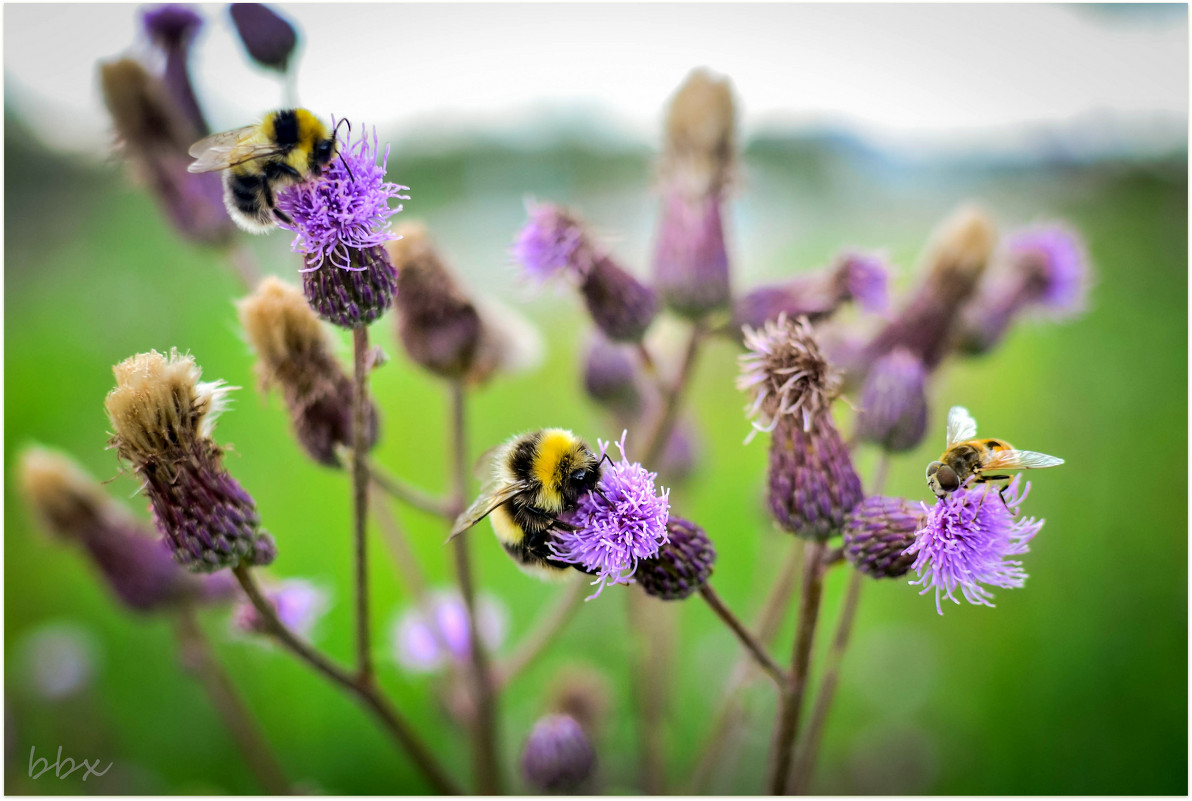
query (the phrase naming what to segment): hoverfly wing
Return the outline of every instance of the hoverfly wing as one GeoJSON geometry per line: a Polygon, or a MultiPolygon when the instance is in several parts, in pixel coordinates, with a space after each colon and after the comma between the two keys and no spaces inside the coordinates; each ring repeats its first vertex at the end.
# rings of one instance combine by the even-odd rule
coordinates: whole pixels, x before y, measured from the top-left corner
{"type": "Polygon", "coordinates": [[[485,518],[497,508],[527,488],[520,481],[501,485],[482,491],[479,497],[462,513],[455,520],[448,542],[485,518]]]}
{"type": "Polygon", "coordinates": [[[998,470],[1036,469],[1057,466],[1064,463],[1064,459],[1031,451],[1010,449],[996,452],[992,457],[983,463],[981,468],[982,472],[998,470]]]}
{"type": "Polygon", "coordinates": [[[975,438],[977,434],[977,423],[964,406],[954,406],[948,411],[947,422],[947,447],[975,438]]]}

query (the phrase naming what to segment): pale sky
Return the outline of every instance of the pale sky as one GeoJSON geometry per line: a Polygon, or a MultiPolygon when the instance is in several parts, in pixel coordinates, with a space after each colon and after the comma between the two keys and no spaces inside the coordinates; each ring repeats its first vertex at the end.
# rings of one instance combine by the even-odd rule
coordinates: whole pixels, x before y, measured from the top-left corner
{"type": "MultiPolygon", "coordinates": [[[[759,126],[842,123],[869,134],[905,141],[966,141],[997,136],[1031,125],[1112,118],[1129,123],[1135,135],[1185,136],[1188,101],[1188,29],[1185,9],[1120,10],[1038,5],[661,5],[497,4],[473,5],[276,5],[306,33],[299,71],[299,100],[320,113],[380,124],[394,134],[428,129],[501,131],[578,108],[605,116],[610,128],[649,143],[657,140],[663,104],[691,68],[704,65],[733,79],[746,135],[759,126]]],[[[97,60],[147,51],[138,30],[137,5],[4,5],[5,96],[52,144],[104,155],[110,136],[95,77],[97,60]]],[[[192,73],[214,129],[237,127],[282,104],[277,80],[248,64],[223,5],[202,4],[208,23],[195,48],[192,73]]]]}

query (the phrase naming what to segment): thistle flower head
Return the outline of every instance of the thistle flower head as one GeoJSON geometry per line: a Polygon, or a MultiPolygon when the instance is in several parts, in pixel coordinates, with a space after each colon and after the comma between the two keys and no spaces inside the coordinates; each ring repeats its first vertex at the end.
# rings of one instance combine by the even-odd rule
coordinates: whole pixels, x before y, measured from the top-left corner
{"type": "Polygon", "coordinates": [[[386,247],[397,274],[397,329],[400,340],[411,359],[429,371],[446,378],[461,377],[472,370],[482,334],[482,323],[476,307],[443,261],[421,223],[400,225],[399,238],[388,243],[386,247]]]}
{"type": "Polygon", "coordinates": [[[694,593],[710,578],[716,556],[715,549],[702,528],[689,521],[671,516],[667,522],[668,541],[661,546],[657,555],[643,560],[639,564],[635,577],[637,582],[647,594],[665,600],[682,600],[694,593]]]}
{"type": "Polygon", "coordinates": [[[670,102],[666,123],[663,173],[665,182],[681,189],[686,196],[701,196],[718,193],[729,180],[735,157],[736,113],[731,84],[728,79],[715,76],[704,68],[692,71],[670,102]]]}
{"type": "Polygon", "coordinates": [[[588,735],[576,720],[566,714],[551,714],[538,719],[524,745],[521,757],[522,778],[533,788],[541,792],[568,794],[580,791],[592,775],[595,765],[595,754],[588,735]]]}
{"type": "Polygon", "coordinates": [[[197,33],[203,22],[202,17],[186,4],[168,4],[143,11],[141,15],[142,23],[151,37],[165,48],[181,46],[190,42],[197,33]]]}
{"type": "Polygon", "coordinates": [[[1015,269],[1025,281],[1025,300],[1059,316],[1074,314],[1082,310],[1088,283],[1088,266],[1083,244],[1078,234],[1060,224],[1033,228],[1018,233],[1009,239],[1007,248],[1015,269]]]}
{"type": "Polygon", "coordinates": [[[871,496],[864,499],[849,516],[843,531],[844,556],[861,572],[875,578],[893,578],[905,575],[916,558],[906,552],[914,541],[916,531],[923,525],[925,517],[920,507],[902,498],[879,496],[871,496]]]}
{"type": "Polygon", "coordinates": [[[679,314],[691,319],[698,319],[727,305],[731,298],[730,271],[719,195],[711,194],[690,198],[676,188],[664,198],[654,257],[654,283],[668,306],[679,314]]]}
{"type": "Polygon", "coordinates": [[[815,417],[808,432],[804,430],[799,419],[789,416],[780,418],[771,436],[768,472],[768,499],[771,513],[782,528],[796,536],[825,540],[842,529],[849,514],[863,498],[862,488],[846,446],[837,429],[829,412],[815,417]]]}
{"type": "Polygon", "coordinates": [[[916,555],[912,567],[919,577],[910,583],[924,587],[920,595],[935,590],[937,612],[942,614],[941,597],[960,603],[955,594],[957,588],[969,603],[991,606],[992,593],[984,585],[1003,588],[1021,588],[1027,576],[1020,561],[1008,558],[1028,552],[1030,540],[1040,531],[1044,521],[1018,517],[1019,507],[1030,489],[1029,481],[1020,489],[1021,475],[1015,477],[1000,495],[996,486],[971,483],[939,500],[930,508],[923,504],[926,521],[915,533],[915,540],[906,553],[916,555]]]}
{"type": "MultiPolygon", "coordinates": [[[[599,596],[607,584],[629,583],[641,560],[656,556],[668,540],[669,490],[663,489],[660,495],[655,487],[656,474],[649,472],[639,463],[629,461],[626,455],[624,433],[618,445],[622,458],[604,468],[598,490],[581,495],[575,510],[564,516],[563,521],[574,526],[574,530],[559,533],[548,545],[553,556],[595,576],[594,584],[599,586],[593,598],[599,596]]],[[[610,443],[600,442],[602,457],[610,443]]]]}
{"type": "Polygon", "coordinates": [[[289,60],[297,44],[297,33],[290,23],[266,5],[257,3],[234,3],[229,6],[230,14],[239,36],[251,58],[263,66],[283,72],[288,68],[289,60]]]}
{"type": "Polygon", "coordinates": [[[926,371],[921,361],[907,349],[901,347],[876,360],[868,373],[862,390],[861,407],[857,417],[857,432],[862,439],[876,443],[891,452],[907,451],[918,445],[926,431],[927,405],[925,390],[926,371]]]}
{"type": "Polygon", "coordinates": [[[657,297],[654,291],[639,281],[613,261],[610,257],[601,255],[595,260],[581,282],[580,289],[590,316],[605,336],[616,342],[636,342],[640,340],[654,318],[658,306],[657,297]]]}
{"type": "Polygon", "coordinates": [[[583,381],[586,392],[593,400],[614,410],[628,414],[637,414],[641,409],[643,402],[642,391],[638,378],[637,366],[630,346],[611,342],[597,330],[590,339],[585,353],[583,381]]]}
{"type": "Polygon", "coordinates": [[[746,407],[747,416],[756,418],[748,442],[757,430],[770,432],[783,417],[797,417],[804,431],[810,431],[814,419],[826,411],[840,390],[841,378],[831,368],[822,353],[809,323],[804,316],[793,322],[782,313],[776,320],[766,322],[761,330],[745,329],[745,345],[749,352],[739,357],[741,372],[736,385],[751,398],[746,407]]]}
{"type": "Polygon", "coordinates": [[[279,223],[282,227],[295,233],[292,250],[303,255],[307,271],[319,270],[326,265],[344,270],[357,271],[368,268],[354,259],[352,252],[376,248],[396,236],[390,229],[389,217],[402,211],[402,205],[389,206],[390,199],[409,200],[408,187],[385,181],[389,151],[388,145],[378,165],[378,138],[374,127],[370,136],[365,129],[357,140],[350,133],[339,145],[339,155],[329,163],[320,179],[285,187],[277,192],[277,207],[292,219],[292,223],[279,223]]]}
{"type": "MultiPolygon", "coordinates": [[[[392,641],[397,662],[408,670],[419,672],[434,672],[450,662],[462,663],[469,658],[471,652],[467,609],[462,597],[452,590],[432,593],[426,605],[412,607],[404,611],[395,622],[392,631],[392,641]]],[[[495,650],[503,643],[507,627],[508,618],[505,606],[490,596],[481,594],[477,599],[477,628],[480,639],[487,649],[495,650]]]]}
{"type": "Polygon", "coordinates": [[[527,276],[538,282],[543,282],[560,273],[569,272],[581,280],[586,276],[597,256],[588,235],[581,222],[568,210],[553,204],[535,204],[528,208],[529,220],[519,233],[513,247],[513,255],[525,270],[527,276]]]}
{"type": "Polygon", "coordinates": [[[848,252],[840,259],[837,265],[835,275],[842,297],[854,300],[866,311],[880,314],[887,310],[889,302],[888,286],[889,270],[884,260],[877,255],[855,252],[848,252]]]}
{"type": "MultiPolygon", "coordinates": [[[[303,579],[288,579],[272,587],[266,587],[263,592],[265,599],[270,603],[282,624],[301,638],[309,640],[316,625],[328,608],[328,592],[303,579]]],[[[257,609],[246,598],[238,604],[233,613],[232,624],[235,629],[243,633],[269,634],[269,628],[257,609]]]]}
{"type": "Polygon", "coordinates": [[[107,395],[105,405],[114,430],[112,445],[141,478],[158,527],[179,562],[196,571],[211,571],[244,563],[269,564],[276,552],[272,539],[260,530],[255,502],[222,466],[222,453],[210,437],[215,418],[225,403],[226,388],[219,382],[199,382],[200,372],[192,357],[172,351],[168,358],[155,352],[135,355],[113,368],[118,386],[107,395]]]}

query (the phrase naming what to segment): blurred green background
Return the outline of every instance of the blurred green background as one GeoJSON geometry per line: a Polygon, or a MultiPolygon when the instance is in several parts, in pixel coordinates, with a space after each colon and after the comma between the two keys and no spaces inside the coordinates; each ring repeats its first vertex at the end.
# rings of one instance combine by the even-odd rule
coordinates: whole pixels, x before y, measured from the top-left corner
{"type": "MultiPolygon", "coordinates": [[[[942,449],[944,408],[964,403],[988,434],[1065,458],[1065,467],[1038,475],[1025,511],[1048,521],[1023,562],[1030,577],[1024,589],[997,591],[995,608],[946,605],[944,616],[902,581],[867,582],[812,792],[830,794],[1185,794],[1187,790],[1187,151],[1165,159],[1008,162],[888,159],[846,137],[770,135],[747,141],[741,185],[729,217],[737,288],[825,265],[842,246],[884,249],[896,269],[895,290],[911,285],[925,238],[937,221],[964,200],[981,201],[1006,231],[1037,220],[1064,219],[1084,234],[1096,278],[1088,315],[1064,325],[1023,323],[987,358],[947,362],[934,383],[930,433],[919,450],[893,460],[888,492],[926,500],[922,467],[942,449]]],[[[12,113],[5,113],[5,626],[6,790],[11,793],[250,793],[260,791],[199,687],[181,670],[170,621],[124,613],[80,553],[52,543],[35,527],[13,485],[18,451],[32,441],[67,450],[142,513],[133,477],[119,474],[102,405],[116,362],[148,348],[189,350],[210,378],[243,387],[215,430],[232,472],[253,495],[280,551],[270,576],[308,578],[332,590],[332,608],[317,629],[317,644],[339,659],[351,660],[349,488],[344,475],[309,463],[291,439],[278,397],[261,399],[231,302],[244,291],[219,254],[185,244],[116,163],[97,168],[45,150],[12,113]],[[47,627],[67,626],[90,645],[91,676],[77,693],[53,700],[35,691],[33,638],[47,627]],[[29,748],[52,755],[60,744],[65,755],[114,763],[107,776],[80,781],[27,778],[29,748]]],[[[649,150],[561,138],[532,151],[481,141],[439,151],[395,141],[389,176],[413,188],[402,219],[420,218],[474,291],[504,297],[550,333],[542,366],[476,392],[467,421],[473,457],[515,432],[547,425],[569,426],[590,440],[619,434],[580,390],[580,350],[588,322],[573,295],[525,292],[507,256],[528,196],[576,205],[636,273],[646,275],[656,211],[649,150]]],[[[204,624],[289,775],[311,790],[336,793],[419,793],[428,789],[361,710],[283,652],[229,636],[227,609],[204,612],[204,624]]],[[[690,398],[702,440],[698,470],[671,495],[675,509],[705,526],[719,551],[713,583],[732,609],[752,621],[792,540],[774,531],[762,509],[765,439],[742,447],[745,432],[733,345],[717,341],[703,352],[690,398]]],[[[504,766],[516,789],[515,758],[559,671],[582,665],[606,676],[613,702],[597,743],[602,792],[635,793],[638,756],[625,592],[616,587],[592,603],[499,702],[504,766]]],[[[738,655],[735,641],[702,603],[693,599],[675,608],[678,634],[664,729],[670,788],[683,790],[711,721],[714,700],[738,655]]],[[[373,376],[385,432],[375,457],[392,471],[434,491],[445,487],[445,387],[407,363],[393,336],[391,314],[372,328],[392,360],[373,376]]],[[[389,626],[407,599],[378,537],[371,566],[381,682],[445,763],[467,775],[467,740],[442,714],[432,677],[403,674],[393,662],[389,626]]],[[[510,610],[505,655],[561,590],[521,575],[482,526],[472,540],[480,584],[510,610]]],[[[750,692],[746,734],[709,789],[723,793],[760,793],[775,705],[772,689],[759,682],[750,692]]],[[[426,570],[446,587],[451,572],[441,522],[398,508],[426,570]]],[[[282,232],[248,242],[266,270],[297,280],[297,263],[282,232]]],[[[823,655],[848,577],[843,567],[829,574],[817,656],[823,655]]],[[[774,651],[786,658],[793,635],[793,608],[774,651]]],[[[858,469],[868,478],[876,455],[862,448],[858,469]]],[[[664,329],[659,348],[677,350],[664,329]]]]}

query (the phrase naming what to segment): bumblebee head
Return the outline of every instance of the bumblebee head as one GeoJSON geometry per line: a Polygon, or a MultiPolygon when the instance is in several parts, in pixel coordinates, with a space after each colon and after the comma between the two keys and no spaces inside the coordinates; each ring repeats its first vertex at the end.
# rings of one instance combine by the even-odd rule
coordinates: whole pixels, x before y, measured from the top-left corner
{"type": "Polygon", "coordinates": [[[943,498],[949,493],[958,489],[960,485],[960,480],[953,468],[941,461],[934,461],[926,468],[926,475],[928,486],[937,497],[943,498]]]}
{"type": "Polygon", "coordinates": [[[331,137],[318,140],[313,147],[311,154],[311,170],[316,176],[321,175],[323,169],[329,164],[336,154],[336,140],[333,134],[331,137]]]}
{"type": "Polygon", "coordinates": [[[596,489],[600,481],[602,473],[602,459],[594,454],[587,446],[580,442],[571,456],[567,470],[561,481],[560,491],[567,506],[574,506],[579,497],[583,494],[596,489]]]}

